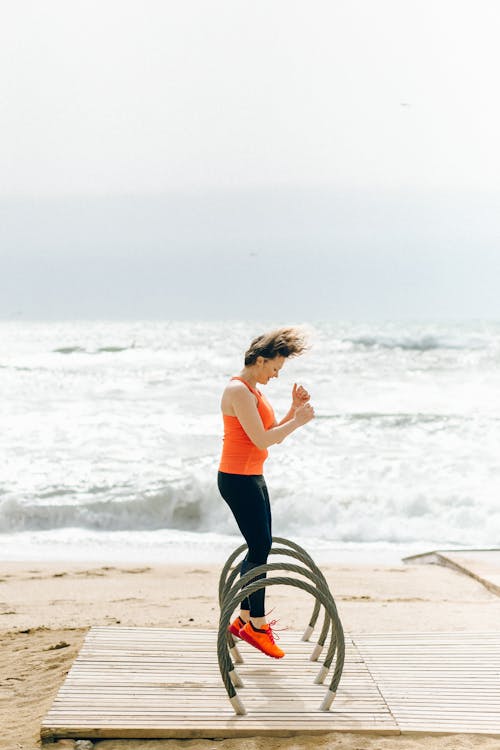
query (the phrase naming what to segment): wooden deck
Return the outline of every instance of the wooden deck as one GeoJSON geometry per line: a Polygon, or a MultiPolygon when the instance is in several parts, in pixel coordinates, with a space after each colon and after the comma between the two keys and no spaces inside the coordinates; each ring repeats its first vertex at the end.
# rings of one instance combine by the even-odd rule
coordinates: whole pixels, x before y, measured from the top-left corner
{"type": "Polygon", "coordinates": [[[444,733],[451,732],[500,734],[500,633],[450,633],[365,635],[354,638],[359,651],[370,671],[402,732],[421,732],[444,733]]]}
{"type": "Polygon", "coordinates": [[[186,629],[95,627],[90,630],[80,652],[41,727],[43,740],[62,738],[206,738],[263,735],[290,736],[296,734],[341,731],[399,734],[403,732],[474,732],[500,735],[500,634],[398,634],[347,636],[346,663],[339,690],[329,713],[318,710],[328,686],[312,684],[321,664],[308,661],[314,644],[301,642],[299,633],[287,631],[281,635],[287,654],[283,661],[270,660],[243,642],[240,647],[245,663],[237,666],[245,686],[237,691],[247,710],[246,716],[235,716],[223,687],[217,665],[215,631],[186,629]]]}
{"type": "Polygon", "coordinates": [[[438,564],[450,567],[474,578],[495,594],[500,595],[500,549],[477,549],[475,550],[436,550],[404,558],[404,562],[415,564],[438,564]]]}

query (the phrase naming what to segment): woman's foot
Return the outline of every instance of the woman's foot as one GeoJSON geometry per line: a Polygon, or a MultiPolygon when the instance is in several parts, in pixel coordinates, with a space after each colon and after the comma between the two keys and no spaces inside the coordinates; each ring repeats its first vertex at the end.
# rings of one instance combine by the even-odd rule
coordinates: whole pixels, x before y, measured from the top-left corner
{"type": "Polygon", "coordinates": [[[234,636],[240,638],[239,631],[244,627],[246,623],[241,616],[238,616],[228,627],[229,632],[234,636]]]}
{"type": "Polygon", "coordinates": [[[276,620],[271,623],[264,624],[262,628],[256,628],[251,621],[242,627],[239,632],[239,638],[246,641],[270,657],[278,659],[284,657],[285,652],[275,644],[274,634],[271,626],[275,624],[276,620]]]}

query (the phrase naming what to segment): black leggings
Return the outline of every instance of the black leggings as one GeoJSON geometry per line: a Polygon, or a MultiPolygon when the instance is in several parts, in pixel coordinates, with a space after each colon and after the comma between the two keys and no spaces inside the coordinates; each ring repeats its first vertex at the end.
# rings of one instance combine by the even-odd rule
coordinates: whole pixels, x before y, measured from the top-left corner
{"type": "MultiPolygon", "coordinates": [[[[263,475],[243,475],[218,472],[218,485],[220,493],[231,509],[240,530],[248,546],[247,554],[242,563],[240,576],[254,568],[266,563],[272,542],[270,502],[266,484],[263,475]]],[[[265,601],[265,587],[241,601],[241,609],[250,610],[251,617],[263,617],[265,613],[264,605],[265,601]]],[[[252,580],[264,578],[266,574],[261,574],[252,580]]]]}

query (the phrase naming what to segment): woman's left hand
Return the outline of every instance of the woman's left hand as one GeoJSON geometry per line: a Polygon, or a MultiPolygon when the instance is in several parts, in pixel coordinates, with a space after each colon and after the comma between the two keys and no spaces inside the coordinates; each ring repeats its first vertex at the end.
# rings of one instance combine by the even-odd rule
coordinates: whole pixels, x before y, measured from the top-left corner
{"type": "Polygon", "coordinates": [[[310,400],[310,396],[308,392],[304,389],[302,385],[298,386],[294,383],[292,391],[292,408],[296,409],[306,403],[310,400]]]}

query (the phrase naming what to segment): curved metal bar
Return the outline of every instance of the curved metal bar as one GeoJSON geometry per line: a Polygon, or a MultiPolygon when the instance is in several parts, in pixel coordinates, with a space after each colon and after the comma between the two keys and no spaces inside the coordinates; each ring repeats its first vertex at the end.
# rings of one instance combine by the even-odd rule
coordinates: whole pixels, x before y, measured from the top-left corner
{"type": "MultiPolygon", "coordinates": [[[[229,574],[225,583],[221,584],[219,581],[219,608],[221,608],[223,604],[224,598],[228,589],[228,586],[232,585],[234,581],[237,577],[240,571],[242,563],[240,561],[229,574]]],[[[227,633],[227,637],[229,648],[233,650],[238,663],[242,663],[243,660],[238,650],[235,639],[232,633],[228,629],[227,633]]],[[[241,551],[240,547],[235,552],[241,551]]]]}
{"type": "MultiPolygon", "coordinates": [[[[224,595],[224,591],[228,589],[229,579],[234,580],[241,567],[241,562],[237,564],[233,570],[229,573],[231,566],[238,556],[247,549],[247,545],[243,544],[233,551],[227,560],[220,574],[218,587],[219,603],[221,603],[224,595]]],[[[298,554],[300,559],[316,572],[320,575],[323,575],[313,559],[305,549],[296,543],[282,537],[272,537],[272,542],[282,544],[294,550],[298,554]]],[[[318,613],[321,606],[318,604],[318,613]]]]}
{"type": "Polygon", "coordinates": [[[218,590],[219,594],[219,604],[222,600],[223,596],[223,592],[229,570],[231,566],[238,556],[242,552],[248,548],[246,543],[240,546],[233,551],[226,561],[225,565],[223,567],[219,579],[218,590]]]}
{"type": "MultiPolygon", "coordinates": [[[[307,560],[310,568],[321,575],[323,575],[322,571],[320,570],[311,556],[302,546],[295,542],[286,538],[280,537],[273,537],[273,540],[279,544],[284,544],[298,552],[307,560]]],[[[309,641],[315,627],[320,611],[321,605],[317,599],[315,599],[313,611],[309,623],[304,632],[302,639],[304,641],[309,641]]]]}
{"type": "Polygon", "coordinates": [[[331,665],[336,648],[337,634],[342,628],[335,604],[327,583],[322,573],[318,575],[310,570],[282,562],[283,563],[273,563],[257,567],[248,572],[238,580],[226,594],[224,601],[235,592],[246,587],[249,583],[254,581],[255,576],[268,571],[279,570],[287,570],[298,574],[310,579],[314,583],[331,599],[332,608],[335,614],[333,620],[325,607],[325,620],[320,638],[310,658],[313,661],[317,661],[325,643],[328,632],[330,621],[332,622],[332,635],[330,644],[324,664],[327,668],[325,674],[324,669],[321,671],[323,681],[331,665]]]}
{"type": "MultiPolygon", "coordinates": [[[[304,562],[304,558],[307,559],[305,563],[321,582],[322,587],[332,596],[327,583],[323,574],[312,560],[311,562],[308,555],[304,555],[292,548],[278,548],[271,548],[270,554],[279,554],[285,556],[289,556],[299,560],[300,562],[304,562]]],[[[330,618],[326,609],[325,609],[322,629],[317,643],[310,657],[312,661],[316,661],[321,653],[323,649],[328,633],[330,625],[330,618]]],[[[315,610],[320,611],[321,606],[319,600],[315,599],[315,610]]]]}
{"type": "MultiPolygon", "coordinates": [[[[238,556],[240,554],[247,549],[247,545],[244,544],[239,547],[230,555],[223,568],[220,576],[218,589],[219,595],[219,605],[221,606],[225,594],[240,571],[241,563],[237,564],[231,573],[229,573],[231,566],[238,556]]],[[[298,559],[309,567],[320,576],[324,577],[323,574],[307,551],[295,542],[282,537],[273,537],[271,541],[281,544],[283,544],[292,549],[299,555],[298,559]]],[[[314,607],[309,623],[304,632],[302,640],[308,641],[313,633],[320,611],[320,604],[318,600],[315,600],[314,607]]],[[[324,641],[328,629],[324,622],[322,633],[318,642],[322,644],[322,636],[324,641]]],[[[231,643],[234,645],[234,638],[231,643]]]]}
{"type": "MultiPolygon", "coordinates": [[[[222,606],[223,601],[228,592],[234,583],[240,572],[241,568],[242,562],[240,562],[231,570],[228,576],[222,591],[222,594],[219,600],[219,605],[222,606]]],[[[270,555],[272,551],[271,548],[270,555]]]]}
{"type": "MultiPolygon", "coordinates": [[[[218,589],[219,607],[221,607],[223,599],[227,576],[232,564],[243,551],[247,549],[247,545],[245,542],[233,551],[226,561],[221,572],[219,579],[218,589]]],[[[239,652],[234,637],[228,629],[227,636],[228,646],[233,653],[236,661],[240,663],[244,662],[239,652]]],[[[241,568],[241,561],[236,567],[235,578],[241,568]]]]}
{"type": "MultiPolygon", "coordinates": [[[[307,551],[295,542],[281,537],[273,537],[273,542],[286,544],[290,549],[278,548],[271,548],[270,554],[280,554],[294,557],[309,567],[324,583],[331,597],[331,591],[322,572],[307,551]]],[[[230,566],[241,552],[248,548],[244,543],[232,553],[224,567],[219,580],[219,604],[221,608],[224,599],[237,577],[241,567],[241,563],[237,564],[230,573],[230,566]]],[[[310,656],[310,661],[317,661],[322,653],[329,629],[330,619],[327,611],[325,609],[323,624],[318,640],[310,656]]],[[[302,637],[302,641],[309,641],[314,629],[321,606],[319,600],[315,599],[313,612],[309,624],[306,628],[302,637]]],[[[227,637],[229,647],[236,663],[244,663],[239,651],[234,637],[228,629],[227,637]]],[[[330,667],[333,657],[333,653],[326,668],[322,670],[317,679],[323,681],[330,667]]],[[[336,632],[334,638],[336,639],[336,632]]]]}
{"type": "MultiPolygon", "coordinates": [[[[219,607],[221,607],[224,597],[238,575],[241,569],[242,560],[236,564],[232,571],[230,571],[231,566],[239,555],[247,549],[247,544],[245,543],[234,550],[227,560],[220,574],[218,587],[219,607]]],[[[312,559],[305,550],[296,543],[280,537],[275,537],[272,541],[278,541],[285,544],[294,549],[302,557],[301,561],[316,569],[318,573],[322,575],[312,559]]],[[[308,641],[312,635],[317,618],[320,610],[320,603],[315,599],[314,609],[309,624],[303,634],[302,640],[308,641]]],[[[319,641],[314,650],[311,656],[311,660],[317,660],[322,650],[328,630],[327,616],[325,612],[325,618],[319,641]]],[[[239,651],[233,634],[228,630],[227,635],[228,644],[236,663],[243,663],[243,659],[239,651]]]]}
{"type": "MultiPolygon", "coordinates": [[[[234,709],[237,714],[245,714],[245,709],[239,698],[229,675],[235,670],[227,649],[226,633],[231,615],[241,596],[240,588],[245,587],[250,595],[261,588],[279,584],[295,586],[304,590],[320,601],[323,606],[327,609],[332,622],[332,637],[334,628],[334,623],[338,618],[333,598],[321,588],[315,587],[303,580],[281,576],[262,579],[248,583],[245,579],[270,570],[285,569],[313,580],[317,577],[305,568],[286,564],[271,564],[254,569],[241,578],[239,582],[231,588],[231,595],[226,598],[220,618],[217,644],[219,667],[224,685],[234,709]]],[[[341,677],[345,655],[345,646],[342,627],[338,620],[338,643],[335,669],[326,695],[319,710],[328,710],[334,698],[341,677]]]]}
{"type": "MultiPolygon", "coordinates": [[[[338,615],[335,604],[325,580],[323,576],[318,577],[308,569],[282,562],[265,565],[253,569],[243,576],[232,588],[229,595],[234,596],[241,589],[248,586],[249,583],[254,581],[254,576],[259,575],[264,572],[276,570],[284,570],[296,573],[310,579],[323,593],[329,600],[331,612],[328,612],[328,619],[332,624],[332,634],[325,662],[320,672],[315,680],[316,683],[321,684],[324,680],[330,668],[336,650],[337,638],[337,633],[340,639],[343,643],[343,630],[338,615]],[[329,617],[332,611],[334,616],[329,617]]],[[[319,650],[311,656],[311,660],[316,661],[321,651],[321,646],[319,650]]],[[[229,658],[228,665],[229,672],[232,668],[232,663],[229,658]]]]}
{"type": "MultiPolygon", "coordinates": [[[[282,537],[273,537],[273,543],[284,544],[290,549],[272,548],[269,554],[280,554],[294,557],[309,567],[323,581],[324,585],[332,599],[336,610],[335,602],[324,575],[308,552],[298,543],[282,537]]],[[[231,566],[238,556],[247,549],[247,544],[241,544],[229,557],[221,573],[219,581],[219,600],[221,608],[223,600],[232,586],[241,569],[241,562],[236,564],[233,570],[229,573],[231,566]]],[[[315,680],[319,684],[323,683],[327,675],[334,657],[338,629],[342,627],[338,617],[334,621],[333,648],[329,649],[320,671],[315,680]]],[[[330,618],[326,609],[325,610],[323,625],[319,638],[310,657],[310,661],[317,661],[323,649],[329,631],[330,618]]],[[[314,608],[309,624],[306,628],[302,637],[302,641],[308,641],[312,635],[321,607],[320,601],[315,598],[314,608]]],[[[234,637],[228,630],[227,634],[228,646],[235,663],[242,663],[243,661],[234,637]]]]}

